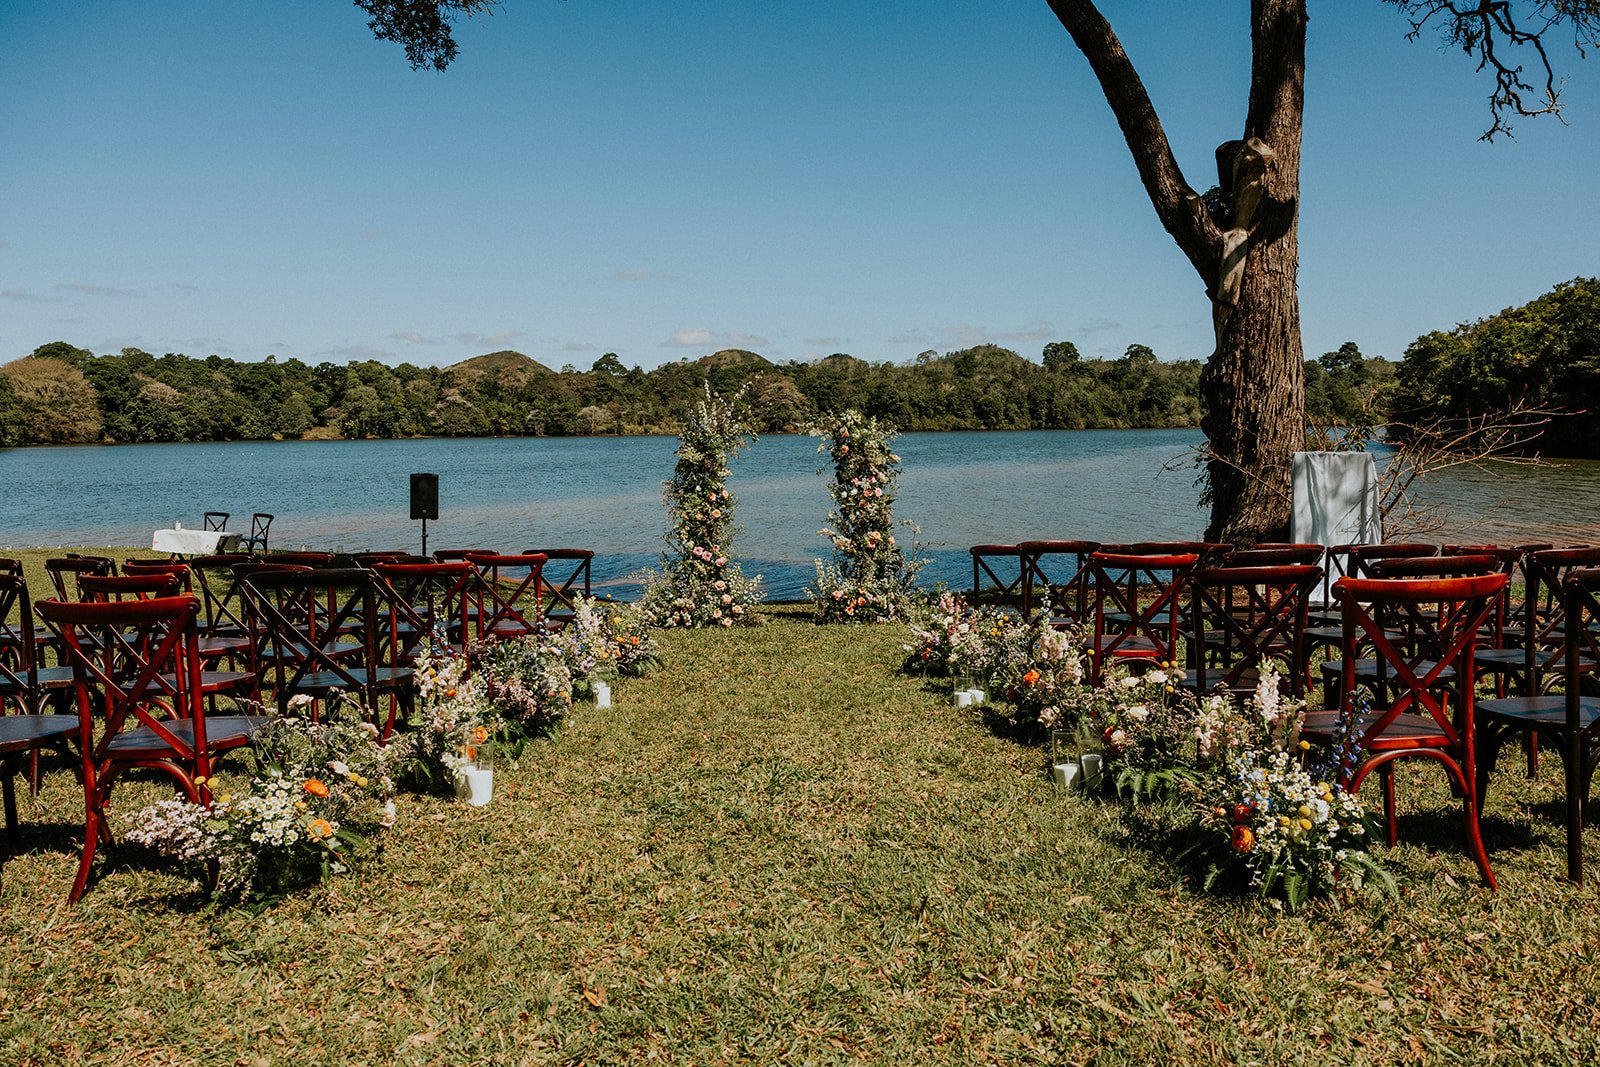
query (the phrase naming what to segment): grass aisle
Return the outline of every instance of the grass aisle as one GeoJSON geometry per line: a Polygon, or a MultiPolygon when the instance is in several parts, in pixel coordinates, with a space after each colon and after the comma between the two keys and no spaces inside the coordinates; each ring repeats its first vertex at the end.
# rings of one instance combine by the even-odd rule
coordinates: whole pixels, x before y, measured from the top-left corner
{"type": "MultiPolygon", "coordinates": [[[[1329,1062],[1579,1058],[1594,1047],[1598,982],[1585,961],[1600,932],[1593,894],[1557,883],[1559,830],[1541,822],[1542,840],[1522,858],[1494,853],[1504,889],[1493,897],[1479,889],[1459,847],[1393,852],[1407,900],[1282,918],[1257,905],[1200,898],[1121,830],[1115,808],[1052,794],[1037,752],[1000,739],[894,668],[902,653],[897,628],[820,629],[781,609],[773,623],[756,631],[673,633],[659,674],[624,686],[616,709],[579,708],[560,735],[529,747],[517,768],[498,767],[495,802],[481,810],[438,800],[407,800],[383,861],[254,916],[207,908],[187,878],[133,857],[110,869],[76,909],[63,908],[77,838],[55,826],[31,832],[26,853],[5,862],[0,914],[0,1063],[369,1063],[858,1062],[1329,1062]]],[[[81,803],[68,776],[53,775],[43,801],[63,825],[81,803]]],[[[119,793],[115,809],[130,812],[154,786],[119,793]]]]}

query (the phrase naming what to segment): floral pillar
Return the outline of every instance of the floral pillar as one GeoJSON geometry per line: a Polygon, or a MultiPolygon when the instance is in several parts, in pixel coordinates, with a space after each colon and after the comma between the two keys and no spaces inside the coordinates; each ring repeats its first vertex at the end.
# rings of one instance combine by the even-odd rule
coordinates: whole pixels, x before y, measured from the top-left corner
{"type": "Polygon", "coordinates": [[[925,561],[908,561],[893,533],[892,509],[900,459],[889,447],[897,432],[853,410],[823,417],[810,431],[823,439],[818,451],[830,454],[835,476],[830,492],[837,509],[827,517],[831,525],[820,532],[833,543],[832,562],[817,562],[817,578],[813,594],[818,622],[889,621],[906,619],[916,573],[925,561]]]}
{"type": "Polygon", "coordinates": [[[714,394],[707,385],[704,397],[690,406],[680,438],[673,478],[665,484],[664,497],[669,523],[661,571],[648,575],[643,605],[658,625],[679,627],[730,626],[756,623],[752,607],[759,602],[759,575],[749,580],[731,558],[732,542],[737,529],[733,520],[735,498],[726,487],[730,459],[755,437],[731,401],[714,394]]]}

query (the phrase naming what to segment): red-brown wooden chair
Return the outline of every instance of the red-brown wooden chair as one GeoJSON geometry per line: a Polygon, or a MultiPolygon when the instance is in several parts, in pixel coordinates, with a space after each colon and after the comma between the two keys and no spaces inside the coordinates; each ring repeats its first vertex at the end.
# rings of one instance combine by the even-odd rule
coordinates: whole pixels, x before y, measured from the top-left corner
{"type": "Polygon", "coordinates": [[[1189,577],[1200,559],[1197,553],[1139,555],[1097,551],[1088,556],[1089,608],[1093,629],[1088,651],[1091,657],[1091,684],[1100,685],[1111,662],[1143,662],[1146,666],[1174,659],[1181,630],[1181,606],[1189,577]]]}
{"type": "Polygon", "coordinates": [[[410,664],[425,645],[435,641],[458,651],[464,648],[465,636],[470,630],[469,613],[477,588],[477,569],[465,560],[454,562],[377,563],[373,568],[380,582],[385,583],[393,609],[388,620],[388,633],[397,663],[410,664]]]}
{"type": "Polygon", "coordinates": [[[41,749],[52,748],[65,754],[67,742],[76,742],[80,734],[77,714],[69,714],[72,673],[70,668],[42,666],[36,641],[37,629],[25,579],[18,573],[0,572],[0,780],[9,844],[13,853],[21,847],[14,776],[27,768],[31,787],[37,788],[41,749]],[[55,713],[45,713],[46,706],[54,708],[55,713]]]}
{"type": "Polygon", "coordinates": [[[543,620],[547,630],[564,628],[574,617],[577,597],[591,597],[591,569],[595,553],[591,550],[578,548],[535,548],[524,550],[523,556],[542,555],[547,559],[541,570],[543,620]]]}
{"type": "Polygon", "coordinates": [[[542,571],[546,558],[543,554],[515,555],[500,555],[489,553],[473,553],[467,558],[478,570],[478,587],[473,606],[477,640],[503,638],[543,632],[543,608],[542,571]]]}
{"type": "Polygon", "coordinates": [[[1492,618],[1509,578],[1501,572],[1459,577],[1342,579],[1335,585],[1343,623],[1341,704],[1339,709],[1307,715],[1301,737],[1314,744],[1333,745],[1341,721],[1346,724],[1355,759],[1339,767],[1339,783],[1353,794],[1374,771],[1380,775],[1389,844],[1397,843],[1396,809],[1392,763],[1398,759],[1423,758],[1442,764],[1457,795],[1462,798],[1468,848],[1487,886],[1497,887],[1480,834],[1476,736],[1474,651],[1478,633],[1492,618]],[[1362,648],[1372,648],[1380,668],[1371,687],[1361,685],[1355,672],[1362,648]],[[1370,694],[1371,707],[1363,714],[1359,694],[1370,694]],[[1397,631],[1409,636],[1405,645],[1392,638],[1397,631]]]}
{"type": "Polygon", "coordinates": [[[1016,548],[1020,558],[1021,590],[1021,610],[1024,618],[1031,618],[1038,611],[1047,612],[1050,618],[1064,625],[1087,625],[1090,614],[1088,556],[1100,548],[1099,542],[1083,540],[1033,540],[1019,543],[1016,548]]]}
{"type": "Polygon", "coordinates": [[[1026,572],[1026,564],[1019,544],[984,544],[969,547],[973,577],[970,595],[971,602],[975,604],[982,602],[1002,606],[1021,606],[1026,572]],[[1009,566],[1001,561],[1012,561],[1009,566]]]}
{"type": "Polygon", "coordinates": [[[43,566],[59,600],[77,600],[82,598],[77,584],[79,577],[86,574],[99,576],[114,573],[109,560],[102,557],[89,557],[70,555],[66,557],[46,559],[43,566]]]}
{"type": "Polygon", "coordinates": [[[1313,564],[1231,566],[1197,568],[1189,578],[1190,607],[1186,617],[1190,637],[1189,668],[1182,685],[1204,694],[1221,687],[1240,700],[1252,693],[1260,680],[1260,663],[1265,659],[1283,663],[1291,697],[1303,693],[1303,643],[1300,636],[1305,626],[1310,593],[1321,580],[1321,568],[1313,564]]]}
{"type": "Polygon", "coordinates": [[[311,698],[313,718],[320,714],[319,703],[339,693],[355,699],[386,741],[392,731],[398,708],[409,712],[413,702],[413,669],[395,661],[394,651],[379,620],[380,610],[394,612],[394,606],[371,570],[353,567],[312,569],[262,569],[243,575],[242,589],[261,632],[260,642],[263,680],[269,684],[281,713],[296,695],[311,698]]]}
{"type": "Polygon", "coordinates": [[[41,618],[60,635],[72,667],[82,746],[86,821],[84,847],[68,902],[77,901],[85,890],[98,846],[112,843],[106,809],[115,781],[126,771],[140,767],[166,773],[192,802],[210,804],[209,781],[216,756],[245,744],[268,719],[250,715],[208,716],[200,684],[201,663],[197,646],[200,603],[192,594],[172,597],[105,603],[69,603],[44,599],[35,606],[41,618]]]}
{"type": "Polygon", "coordinates": [[[1478,704],[1479,762],[1478,785],[1481,798],[1503,743],[1514,736],[1545,736],[1564,757],[1568,878],[1578,884],[1583,882],[1582,830],[1586,823],[1590,791],[1596,766],[1600,761],[1600,695],[1596,695],[1596,681],[1600,676],[1600,569],[1581,569],[1568,572],[1562,580],[1562,642],[1553,665],[1559,672],[1564,691],[1520,697],[1480,700],[1478,704]]]}

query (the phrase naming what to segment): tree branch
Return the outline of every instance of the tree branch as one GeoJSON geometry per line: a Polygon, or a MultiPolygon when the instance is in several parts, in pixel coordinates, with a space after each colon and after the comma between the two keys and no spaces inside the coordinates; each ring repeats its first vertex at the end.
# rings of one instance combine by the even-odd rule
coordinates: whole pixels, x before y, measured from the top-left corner
{"type": "Polygon", "coordinates": [[[1049,0],[1050,7],[1090,64],[1123,134],[1144,186],[1162,224],[1194,266],[1210,292],[1215,290],[1218,278],[1222,235],[1197,193],[1186,183],[1147,91],[1112,28],[1091,0],[1049,0]]]}
{"type": "Polygon", "coordinates": [[[455,17],[491,13],[501,0],[354,0],[355,5],[370,16],[368,25],[376,38],[401,44],[413,69],[444,70],[457,55],[458,47],[453,37],[451,23],[455,17]]]}
{"type": "Polygon", "coordinates": [[[1562,109],[1561,88],[1544,41],[1547,34],[1565,25],[1571,32],[1574,47],[1582,58],[1589,48],[1600,47],[1600,0],[1529,0],[1521,5],[1526,21],[1518,20],[1519,5],[1512,0],[1384,0],[1400,9],[1412,28],[1406,38],[1415,41],[1430,23],[1436,23],[1441,41],[1477,59],[1477,71],[1492,70],[1495,81],[1489,100],[1492,124],[1480,139],[1492,141],[1498,133],[1510,134],[1509,115],[1528,117],[1550,114],[1559,118],[1562,109]],[[1502,46],[1528,47],[1536,61],[1535,84],[1524,77],[1523,66],[1505,58],[1502,46]]]}

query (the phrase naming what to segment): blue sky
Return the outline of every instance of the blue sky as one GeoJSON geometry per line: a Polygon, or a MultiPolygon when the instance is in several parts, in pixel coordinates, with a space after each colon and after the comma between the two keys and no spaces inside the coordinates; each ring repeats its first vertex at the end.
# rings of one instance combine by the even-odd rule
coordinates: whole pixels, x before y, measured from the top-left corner
{"type": "MultiPolygon", "coordinates": [[[[460,58],[443,74],[412,72],[397,45],[373,41],[360,11],[342,0],[96,0],[0,3],[0,144],[0,362],[58,338],[103,353],[129,346],[185,354],[446,364],[501,347],[584,369],[607,350],[645,368],[735,345],[784,361],[843,351],[877,361],[993,340],[1036,360],[1047,341],[1073,339],[1087,355],[1115,356],[1137,342],[1172,360],[1209,354],[1209,315],[1200,282],[1155,219],[1103,96],[1044,2],[508,0],[496,15],[460,26],[460,58]]],[[[1308,356],[1354,339],[1367,354],[1397,357],[1415,336],[1524,302],[1571,276],[1600,274],[1600,64],[1563,53],[1568,121],[1522,120],[1515,139],[1482,145],[1488,85],[1464,57],[1404,39],[1405,23],[1378,0],[1312,0],[1301,228],[1303,325],[1308,356]]],[[[1103,0],[1148,86],[1191,184],[1212,185],[1214,146],[1240,134],[1248,79],[1248,4],[1241,0],[1103,0]]]]}

